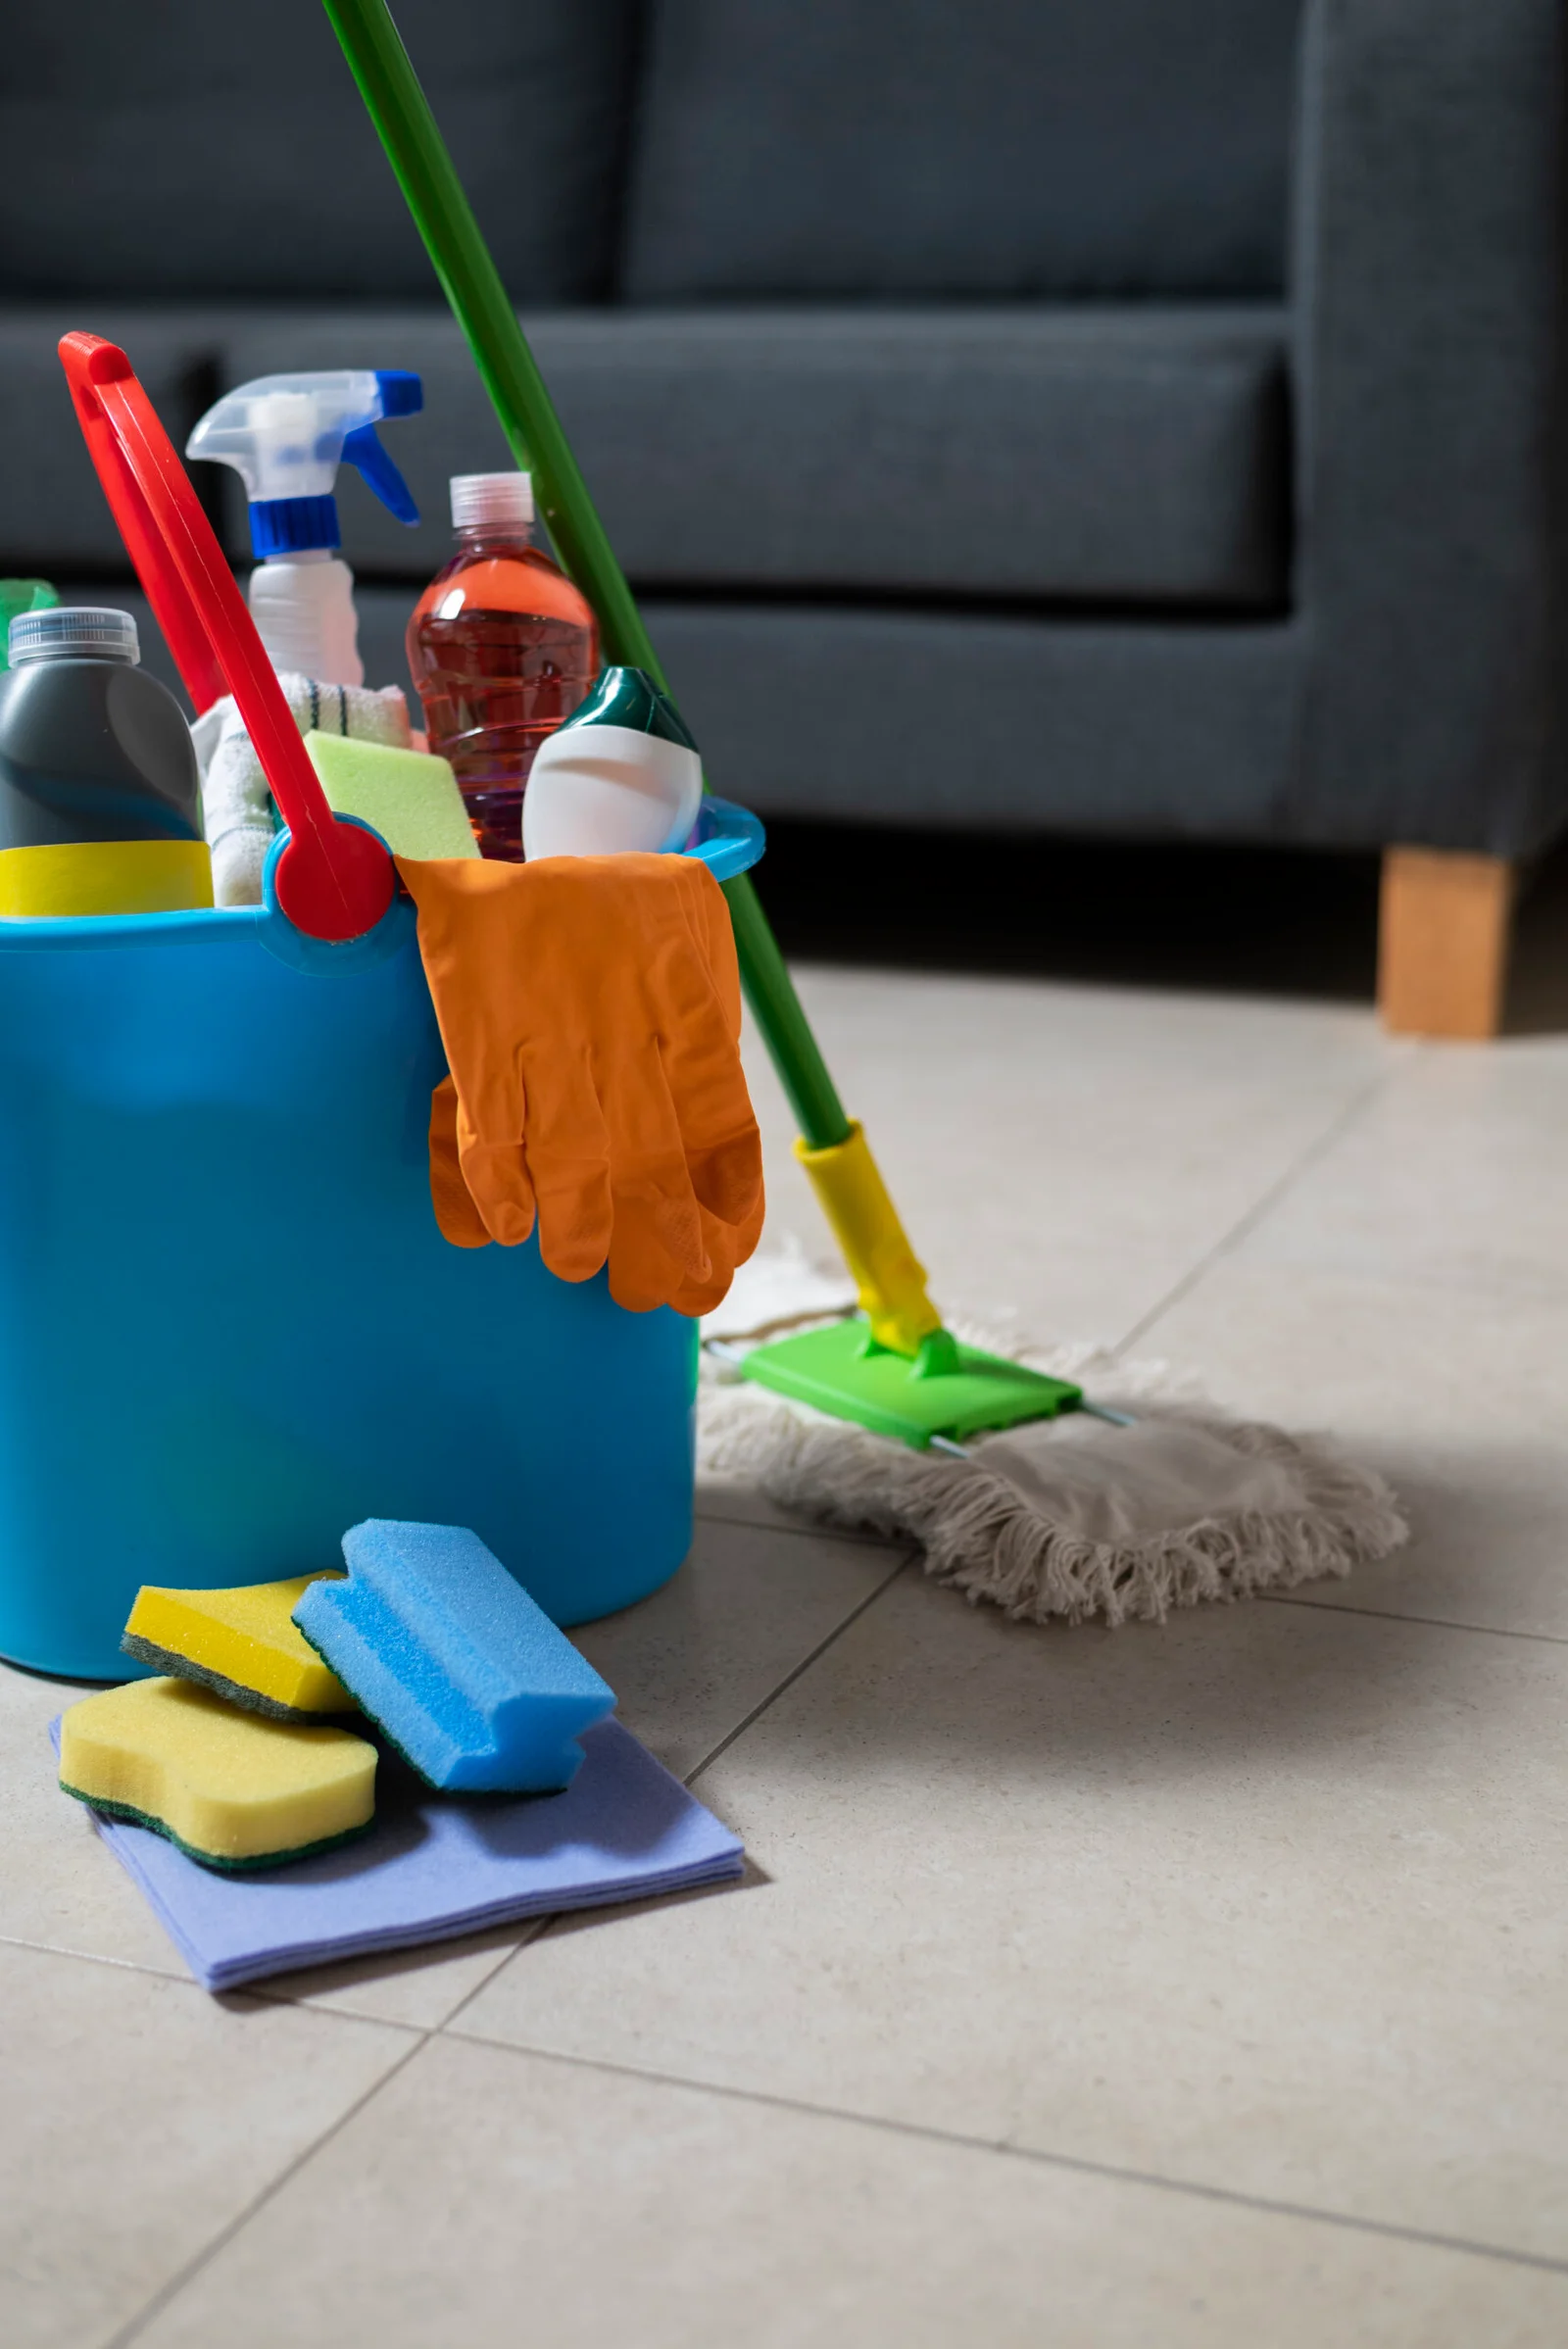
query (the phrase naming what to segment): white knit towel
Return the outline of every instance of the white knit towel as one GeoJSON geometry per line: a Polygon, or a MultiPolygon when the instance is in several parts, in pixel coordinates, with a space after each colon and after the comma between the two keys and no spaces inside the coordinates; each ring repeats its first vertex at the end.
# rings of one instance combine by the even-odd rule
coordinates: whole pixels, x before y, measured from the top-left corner
{"type": "MultiPolygon", "coordinates": [[[[262,871],[274,835],[272,803],[267,778],[231,696],[220,699],[194,723],[193,732],[202,786],[204,829],[212,854],[215,902],[220,906],[255,905],[262,902],[262,871]]],[[[314,729],[397,748],[410,747],[411,731],[404,691],[395,685],[380,689],[321,683],[296,672],[279,672],[277,682],[302,735],[314,729]]]]}

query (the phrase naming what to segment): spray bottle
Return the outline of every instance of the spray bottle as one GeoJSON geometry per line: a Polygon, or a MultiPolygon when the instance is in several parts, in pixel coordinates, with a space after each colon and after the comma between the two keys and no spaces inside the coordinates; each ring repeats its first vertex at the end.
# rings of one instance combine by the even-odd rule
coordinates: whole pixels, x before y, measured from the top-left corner
{"type": "Polygon", "coordinates": [[[397,519],[413,527],[420,517],[406,484],[375,435],[376,422],[415,414],[423,406],[419,377],[406,370],[336,370],[274,375],[253,380],[225,395],[200,419],[186,446],[187,457],[229,464],[246,484],[253,551],[259,560],[248,589],[252,614],[273,667],[333,685],[363,686],[352,572],[337,552],[342,542],[334,490],[338,465],[347,461],[397,519]]]}

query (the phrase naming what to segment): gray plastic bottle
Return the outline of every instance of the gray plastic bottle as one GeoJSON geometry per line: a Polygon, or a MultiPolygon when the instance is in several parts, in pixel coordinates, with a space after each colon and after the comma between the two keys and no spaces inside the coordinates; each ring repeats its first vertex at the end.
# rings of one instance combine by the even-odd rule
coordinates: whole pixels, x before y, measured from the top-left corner
{"type": "Polygon", "coordinates": [[[172,692],[139,666],[137,628],[131,614],[112,610],[63,607],[16,615],[9,630],[9,670],[0,675],[0,849],[114,841],[201,838],[199,779],[189,727],[172,692]]]}

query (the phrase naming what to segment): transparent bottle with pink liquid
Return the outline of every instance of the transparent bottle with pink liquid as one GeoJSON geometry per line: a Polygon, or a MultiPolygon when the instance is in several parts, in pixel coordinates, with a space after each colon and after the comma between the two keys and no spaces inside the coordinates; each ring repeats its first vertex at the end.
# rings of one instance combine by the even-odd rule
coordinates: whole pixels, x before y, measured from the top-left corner
{"type": "Polygon", "coordinates": [[[450,483],[457,550],[421,596],[409,622],[406,645],[410,669],[422,705],[430,751],[450,760],[483,856],[513,861],[522,859],[521,811],[530,767],[539,746],[586,698],[599,668],[597,627],[589,605],[555,563],[530,543],[534,498],[526,472],[455,476],[450,483]]]}

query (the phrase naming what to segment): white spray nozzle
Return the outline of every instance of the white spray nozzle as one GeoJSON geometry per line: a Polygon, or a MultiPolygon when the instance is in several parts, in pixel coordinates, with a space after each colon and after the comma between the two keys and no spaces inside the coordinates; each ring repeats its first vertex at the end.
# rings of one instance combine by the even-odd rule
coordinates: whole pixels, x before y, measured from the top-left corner
{"type": "Polygon", "coordinates": [[[412,495],[374,434],[376,422],[417,412],[423,401],[418,376],[408,371],[359,369],[273,375],[253,380],[225,395],[200,420],[187,442],[186,457],[229,464],[241,476],[251,508],[253,543],[259,556],[339,544],[332,495],[338,467],[345,461],[356,466],[372,490],[398,518],[413,525],[419,518],[412,495]]]}

